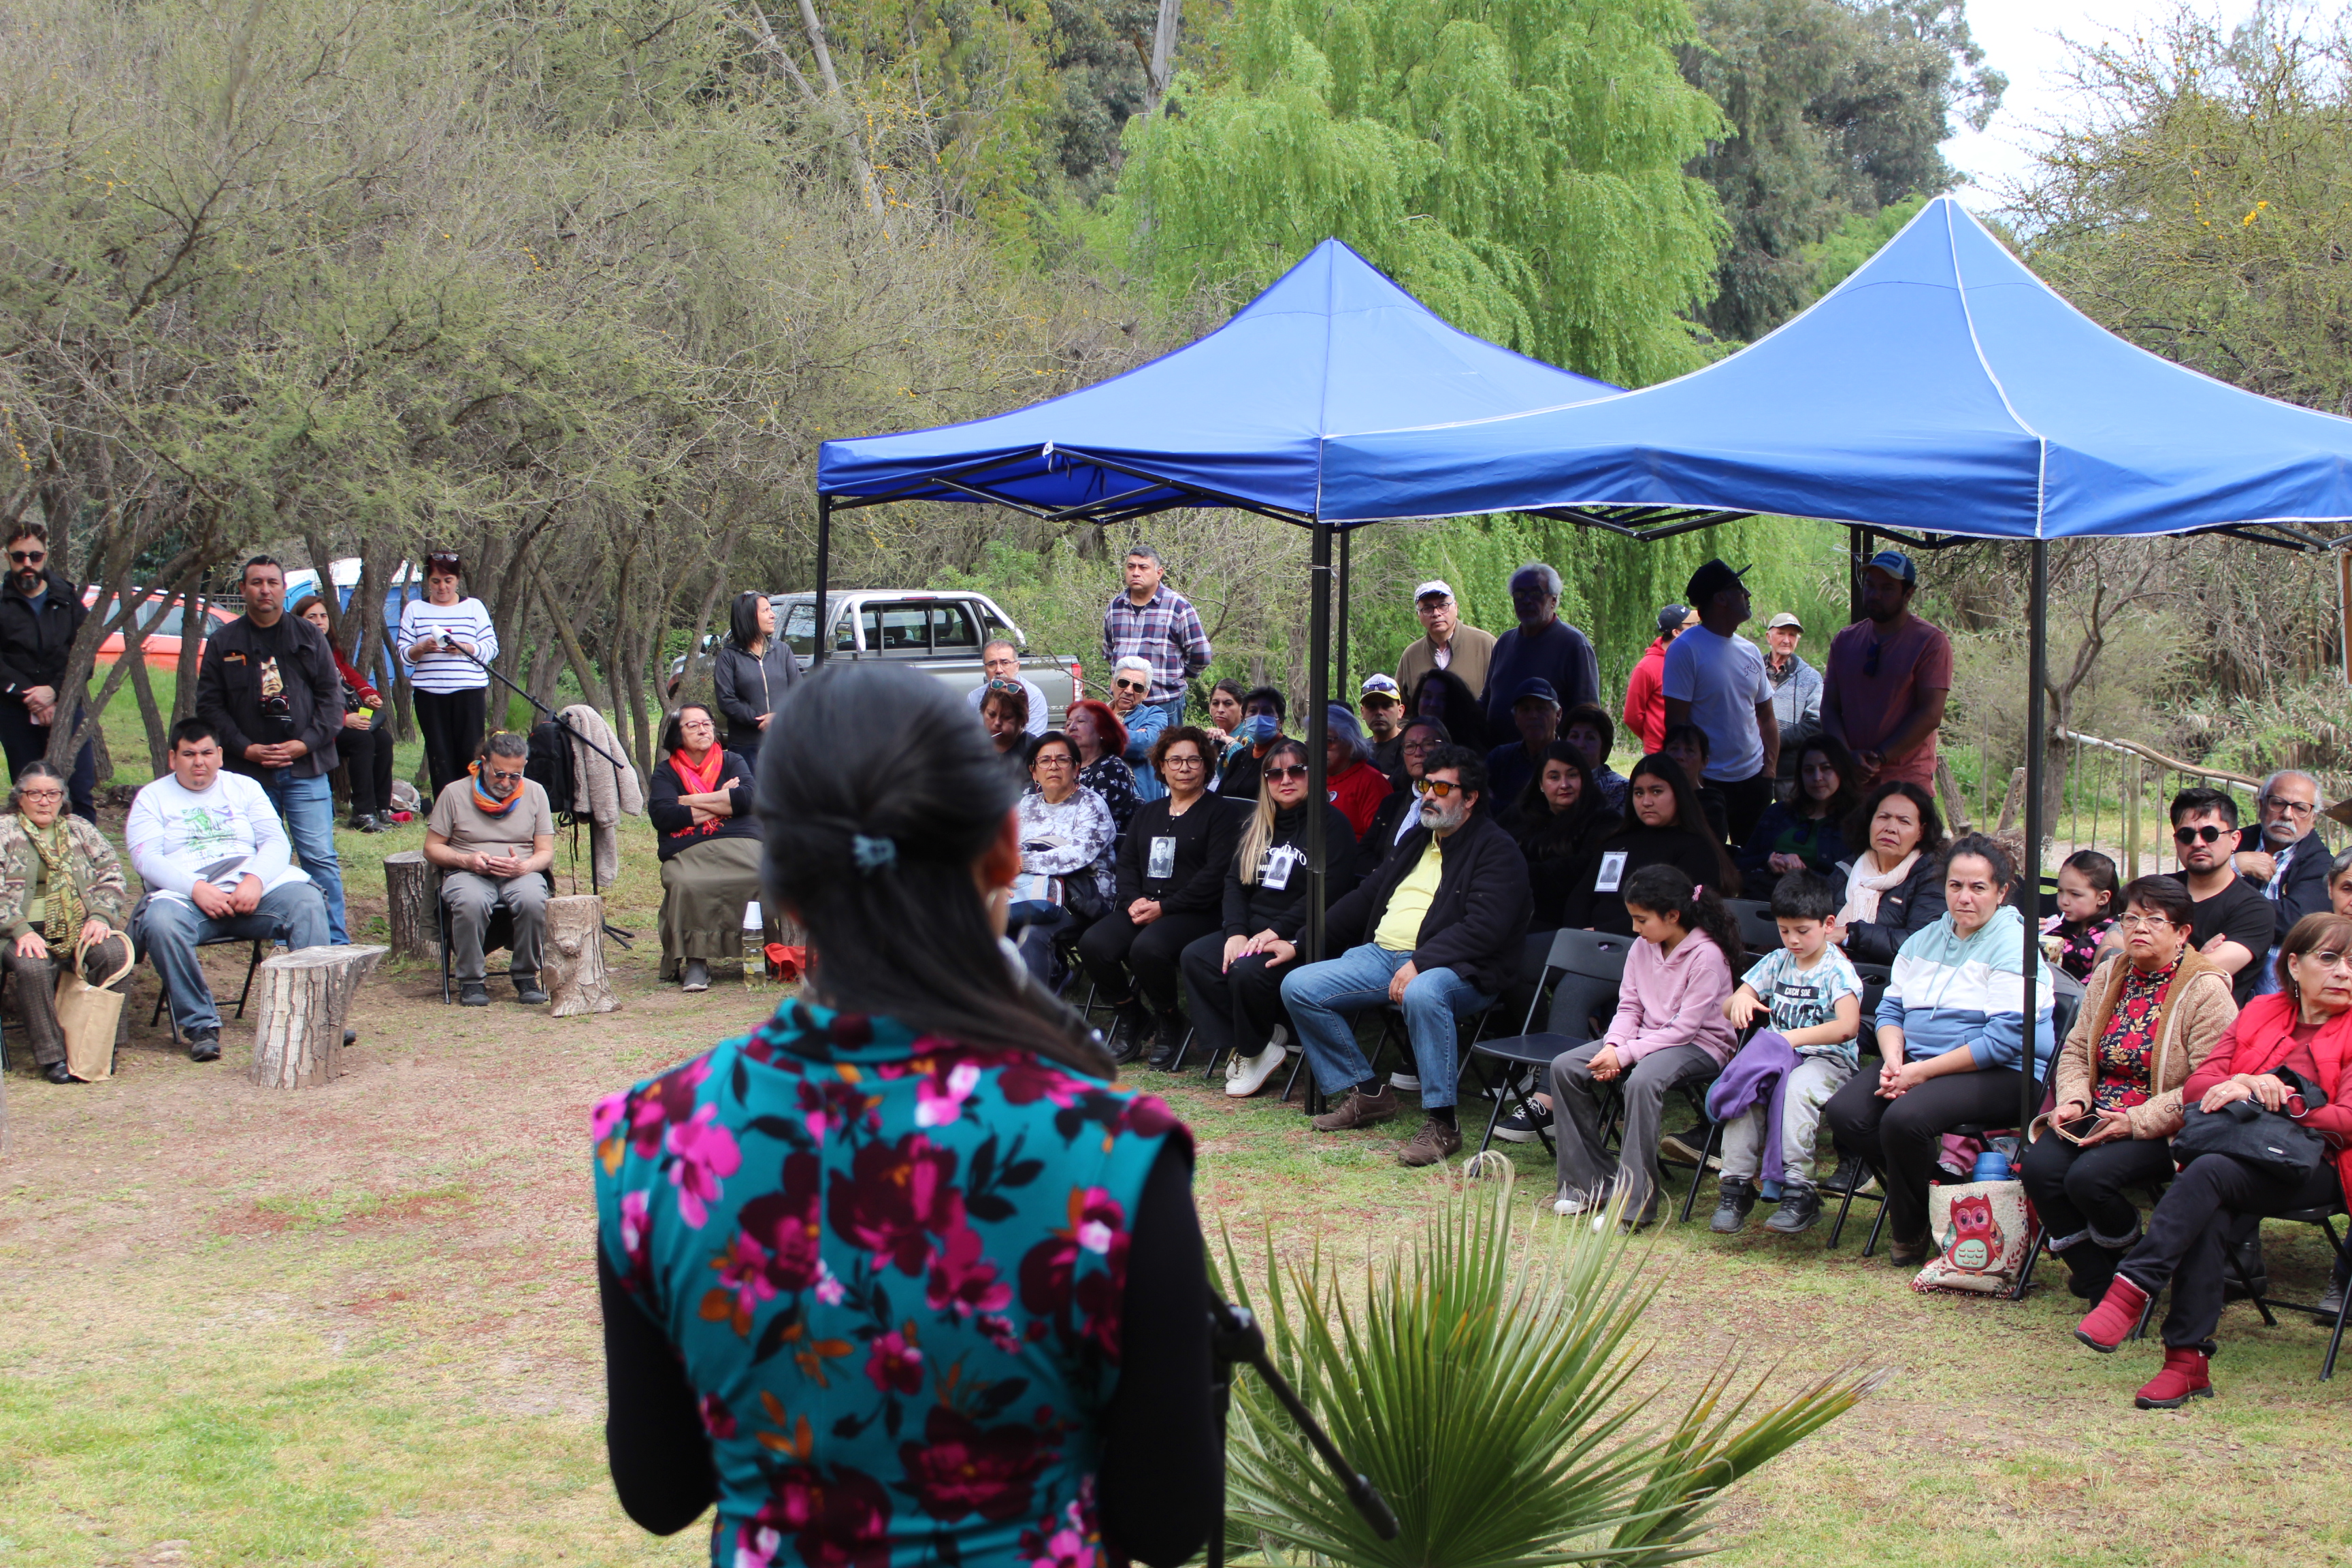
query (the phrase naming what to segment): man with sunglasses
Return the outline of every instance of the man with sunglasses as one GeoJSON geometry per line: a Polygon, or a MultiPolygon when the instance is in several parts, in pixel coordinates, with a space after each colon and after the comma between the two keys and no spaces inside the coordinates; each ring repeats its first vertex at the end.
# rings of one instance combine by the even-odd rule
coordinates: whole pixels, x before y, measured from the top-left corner
{"type": "MultiPolygon", "coordinates": [[[[73,643],[89,611],[70,584],[50,568],[46,527],[36,521],[18,521],[5,545],[8,562],[5,585],[0,585],[0,749],[5,751],[12,779],[27,763],[44,757],[58,721],[58,689],[73,643]]],[[[95,823],[93,750],[87,741],[75,757],[67,785],[72,813],[95,823]]]]}
{"type": "Polygon", "coordinates": [[[1001,682],[1020,687],[1027,700],[1026,734],[1041,735],[1050,727],[1048,721],[1049,704],[1042,689],[1021,675],[1019,649],[1011,641],[996,640],[984,645],[982,653],[986,679],[969,693],[968,701],[977,714],[991,686],[1001,682]]]}
{"type": "Polygon", "coordinates": [[[1150,766],[1151,752],[1171,722],[1165,708],[1144,702],[1153,676],[1150,662],[1137,655],[1120,658],[1112,672],[1109,707],[1126,729],[1127,743],[1122,754],[1134,776],[1136,795],[1139,804],[1165,798],[1169,790],[1150,766]]]}
{"type": "Polygon", "coordinates": [[[2169,807],[2180,870],[2174,879],[2184,883],[2193,902],[2189,943],[2232,978],[2233,992],[2241,1007],[2254,995],[2263,960],[2273,944],[2273,907],[2258,888],[2237,873],[2232,860],[2239,842],[2235,803],[2225,792],[2195,787],[2177,793],[2169,807]]]}
{"type": "Polygon", "coordinates": [[[1911,613],[1917,570],[1908,554],[1888,549],[1874,555],[1863,572],[1862,617],[1835,635],[1827,652],[1819,712],[1821,730],[1845,744],[1862,768],[1857,786],[1865,790],[1888,780],[1905,780],[1934,791],[1938,731],[1954,675],[1950,640],[1940,628],[1911,613]]]}
{"type": "Polygon", "coordinates": [[[2304,915],[2330,910],[2329,857],[2324,843],[2314,832],[2319,802],[2318,785],[2311,774],[2296,770],[2280,770],[2264,780],[2257,799],[2258,819],[2241,833],[2231,864],[2242,878],[2259,888],[2274,910],[2273,939],[2261,963],[2254,994],[2267,994],[2278,988],[2273,961],[2286,934],[2304,915]]]}
{"type": "Polygon", "coordinates": [[[519,1003],[531,1006],[550,1000],[539,983],[548,883],[543,874],[552,858],[555,836],[551,806],[541,784],[524,776],[529,749],[527,737],[509,731],[492,734],[473,774],[447,784],[436,800],[429,818],[424,851],[426,859],[444,869],[440,896],[449,910],[453,971],[464,1006],[488,1006],[485,947],[488,928],[497,908],[508,909],[512,925],[509,973],[519,1003]]]}
{"type": "Polygon", "coordinates": [[[1414,1058],[1424,1124],[1397,1154],[1401,1163],[1415,1167],[1441,1163],[1462,1147],[1455,1114],[1459,1020],[1485,1010],[1513,983],[1533,903],[1526,861],[1514,838],[1480,807],[1488,784],[1485,763],[1468,748],[1449,745],[1434,754],[1418,784],[1418,823],[1370,878],[1330,908],[1327,929],[1367,932],[1370,939],[1332,959],[1302,966],[1282,982],[1283,1000],[1321,1089],[1339,1102],[1312,1124],[1320,1131],[1346,1131],[1391,1120],[1400,1110],[1395,1087],[1379,1079],[1357,1045],[1351,1019],[1356,1011],[1386,1004],[1401,1008],[1414,1058]]]}

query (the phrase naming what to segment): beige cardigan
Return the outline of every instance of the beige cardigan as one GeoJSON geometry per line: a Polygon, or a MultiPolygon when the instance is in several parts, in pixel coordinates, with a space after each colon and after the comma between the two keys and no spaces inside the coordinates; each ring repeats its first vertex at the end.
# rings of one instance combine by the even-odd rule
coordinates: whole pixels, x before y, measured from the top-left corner
{"type": "MultiPolygon", "coordinates": [[[[2229,975],[2192,949],[2183,952],[2179,968],[2162,1000],[2158,1036],[2149,1054],[2150,1099],[2126,1111],[2135,1139],[2168,1138],[2184,1123],[2181,1087],[2235,1020],[2238,1012],[2229,975]]],[[[2128,960],[2119,955],[2095,970],[2087,996],[2060,1051],[2054,1069],[2053,1103],[2092,1102],[2098,1043],[2119,996],[2128,960]]]]}

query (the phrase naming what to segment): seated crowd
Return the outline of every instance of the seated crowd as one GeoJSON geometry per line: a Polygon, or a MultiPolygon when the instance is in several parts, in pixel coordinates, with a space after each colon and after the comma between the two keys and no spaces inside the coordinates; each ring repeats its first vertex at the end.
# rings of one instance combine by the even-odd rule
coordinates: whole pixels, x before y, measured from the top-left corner
{"type": "MultiPolygon", "coordinates": [[[[1750,611],[1739,574],[1710,561],[1665,611],[1623,707],[1645,751],[1622,777],[1607,769],[1616,727],[1594,700],[1589,643],[1557,620],[1558,578],[1532,566],[1512,582],[1520,625],[1500,639],[1470,637],[1444,583],[1423,584],[1416,604],[1428,636],[1326,717],[1325,801],[1309,800],[1309,760],[1278,690],[1220,682],[1208,698],[1213,728],[1166,727],[1141,754],[1122,742],[1145,673],[1123,704],[1075,703],[1066,727],[1029,741],[1014,931],[1033,974],[1050,988],[1089,980],[1117,1060],[1171,1067],[1196,1038],[1235,1098],[1264,1090],[1296,1048],[1328,1104],[1311,1126],[1333,1134],[1398,1118],[1414,1093],[1422,1123],[1397,1158],[1427,1166],[1458,1152],[1466,1044],[1535,1016],[1557,933],[1587,931],[1628,940],[1613,1008],[1505,1099],[1493,1134],[1554,1144],[1556,1214],[1607,1213],[1637,1228],[1660,1216],[1665,1152],[1687,1165],[1720,1151],[1714,1231],[1737,1234],[1768,1200],[1767,1231],[1790,1237],[1815,1227],[1829,1197],[1880,1201],[1893,1262],[1916,1270],[1936,1253],[1930,1189],[1960,1179],[1950,1144],[2013,1134],[2021,1100],[2037,1088],[2045,1108],[2018,1142],[2020,1175],[2077,1295],[2095,1304],[2079,1336],[2111,1350],[2158,1290],[2172,1289],[2165,1369],[2137,1401],[2167,1407],[2204,1393],[2230,1239],[2254,1217],[2335,1201],[2352,1111],[2333,1110],[2352,1005],[2352,851],[2330,863],[2312,829],[2317,786],[2293,772],[2266,780],[2252,826],[2224,792],[2183,790],[2170,808],[2181,871],[2120,885],[2113,860],[2084,850],[2061,867],[2056,913],[2039,925],[2029,1016],[2023,877],[1993,837],[1948,834],[1933,792],[1936,731],[1950,681],[1949,643],[1909,609],[1917,577],[1909,559],[1889,551],[1870,562],[1864,618],[1837,636],[1823,676],[1803,663],[1796,617],[1775,618],[1769,658],[1735,633],[1750,611]],[[2244,1100],[2284,1112],[2326,1136],[2336,1155],[2294,1184],[2209,1152],[2172,1171],[2183,1116],[2244,1100]],[[1323,814],[1326,958],[1303,960],[1307,826],[1323,814]],[[1769,909],[1778,942],[1751,953],[1728,902],[1743,895],[1769,909]],[[1677,1091],[1706,1107],[1698,1130],[1667,1133],[1664,1111],[1677,1091]],[[1391,1038],[1402,1042],[1402,1070],[1377,1067],[1391,1038]],[[1826,1134],[1837,1171],[1819,1176],[1817,1143],[1826,1134]]],[[[1019,694],[991,685],[981,700],[1013,717],[1019,694]]]]}

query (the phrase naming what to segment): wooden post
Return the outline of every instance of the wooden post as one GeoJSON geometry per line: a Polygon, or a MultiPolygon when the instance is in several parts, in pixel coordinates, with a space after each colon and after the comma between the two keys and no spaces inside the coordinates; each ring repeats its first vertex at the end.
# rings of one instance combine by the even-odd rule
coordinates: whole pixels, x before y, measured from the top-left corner
{"type": "Polygon", "coordinates": [[[362,979],[390,950],[381,945],[320,945],[265,958],[257,977],[260,1001],[251,1077],[257,1085],[281,1089],[316,1087],[340,1075],[342,1040],[350,1003],[362,979]]]}
{"type": "Polygon", "coordinates": [[[2139,876],[2142,776],[2142,762],[2136,753],[2127,753],[2122,763],[2123,792],[2124,880],[2126,884],[2139,876]]]}
{"type": "Polygon", "coordinates": [[[425,860],[421,850],[403,850],[384,857],[383,865],[387,893],[391,953],[402,959],[437,964],[440,959],[437,910],[439,869],[425,860]]]}
{"type": "Polygon", "coordinates": [[[1935,777],[1937,791],[1942,802],[1949,832],[1956,837],[1969,832],[1969,816],[1966,795],[1958,784],[1947,757],[1939,754],[1937,761],[1935,777]]]}
{"type": "Polygon", "coordinates": [[[609,983],[603,948],[604,902],[597,895],[568,895],[549,900],[546,907],[541,979],[551,998],[551,1016],[558,1017],[613,1011],[620,1006],[609,983]]]}

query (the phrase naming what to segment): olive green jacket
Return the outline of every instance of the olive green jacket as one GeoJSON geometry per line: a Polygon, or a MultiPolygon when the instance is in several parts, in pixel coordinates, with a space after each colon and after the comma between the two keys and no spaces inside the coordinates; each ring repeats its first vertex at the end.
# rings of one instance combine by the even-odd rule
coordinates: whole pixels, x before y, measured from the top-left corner
{"type": "MultiPolygon", "coordinates": [[[[83,819],[69,815],[60,818],[67,826],[68,848],[68,862],[88,914],[124,930],[131,902],[120,857],[98,828],[83,819]]],[[[41,874],[40,858],[19,816],[0,813],[0,932],[18,937],[34,929],[26,919],[26,906],[41,874]]]]}

